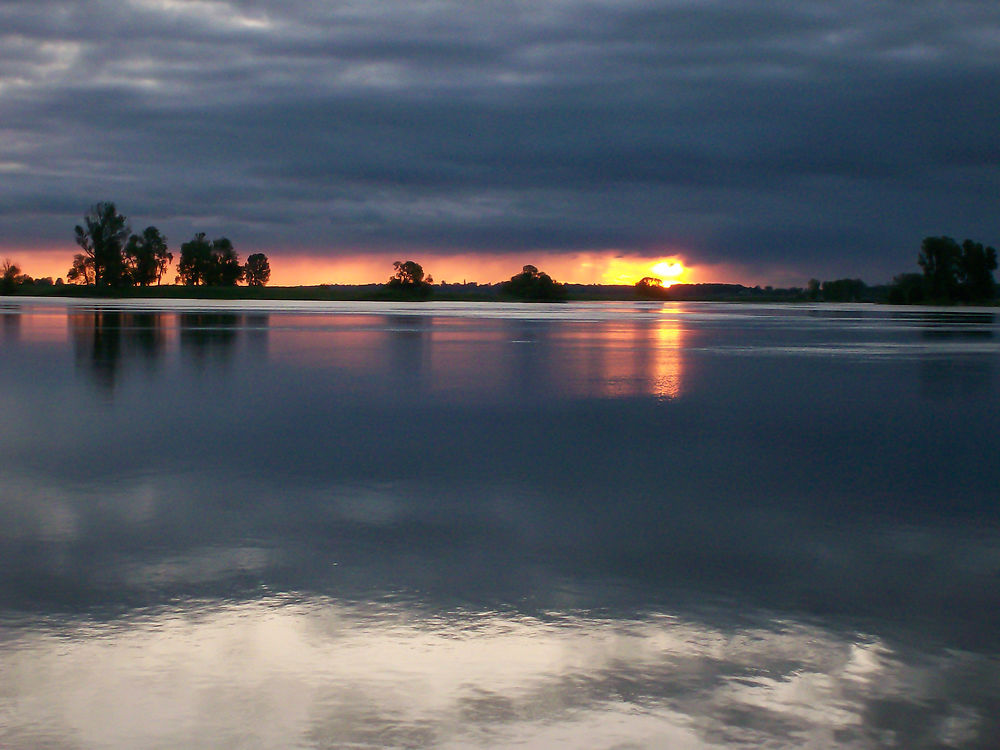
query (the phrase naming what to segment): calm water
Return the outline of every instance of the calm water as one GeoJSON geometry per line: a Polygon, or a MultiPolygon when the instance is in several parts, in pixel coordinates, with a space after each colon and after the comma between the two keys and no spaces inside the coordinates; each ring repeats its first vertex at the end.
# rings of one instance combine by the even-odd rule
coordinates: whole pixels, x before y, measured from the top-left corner
{"type": "Polygon", "coordinates": [[[844,307],[615,304],[540,306],[453,304],[106,305],[0,300],[0,748],[617,748],[804,747],[995,748],[1000,746],[1000,322],[992,312],[844,307]]]}

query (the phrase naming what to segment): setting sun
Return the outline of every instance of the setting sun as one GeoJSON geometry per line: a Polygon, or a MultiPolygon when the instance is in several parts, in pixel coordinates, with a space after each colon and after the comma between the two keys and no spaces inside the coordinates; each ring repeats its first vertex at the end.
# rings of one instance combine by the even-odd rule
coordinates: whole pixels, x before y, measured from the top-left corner
{"type": "Polygon", "coordinates": [[[661,279],[662,285],[666,287],[685,280],[688,270],[679,258],[673,256],[654,260],[647,258],[632,258],[616,257],[609,260],[602,276],[601,283],[608,284],[633,284],[642,278],[652,276],[661,279]]]}
{"type": "Polygon", "coordinates": [[[681,282],[687,270],[681,261],[674,259],[669,259],[658,262],[651,269],[654,276],[661,279],[665,287],[681,282]]]}

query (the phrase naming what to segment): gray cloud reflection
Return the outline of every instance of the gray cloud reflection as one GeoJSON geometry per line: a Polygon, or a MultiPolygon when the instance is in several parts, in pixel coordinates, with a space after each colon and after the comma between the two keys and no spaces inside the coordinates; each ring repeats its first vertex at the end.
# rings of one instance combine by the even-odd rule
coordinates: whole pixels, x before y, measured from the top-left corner
{"type": "Polygon", "coordinates": [[[4,683],[0,690],[0,743],[37,746],[55,738],[70,747],[280,747],[649,747],[987,747],[1000,729],[995,708],[998,680],[993,661],[960,651],[916,658],[875,638],[782,619],[730,630],[661,613],[624,621],[557,612],[535,617],[464,611],[432,614],[394,603],[349,605],[321,597],[286,596],[240,604],[197,602],[143,612],[112,623],[81,622],[10,632],[0,653],[4,683]]]}
{"type": "Polygon", "coordinates": [[[971,368],[994,356],[996,318],[923,310],[918,317],[854,306],[556,305],[282,306],[243,311],[235,322],[224,304],[191,301],[169,305],[152,324],[132,315],[141,302],[116,317],[22,301],[0,367],[0,745],[54,747],[498,747],[989,747],[997,728],[1000,545],[994,415],[980,395],[997,389],[995,365],[977,372],[983,387],[955,388],[924,365],[933,360],[971,368]],[[103,321],[113,321],[119,358],[113,389],[95,389],[88,355],[103,321]],[[676,396],[655,390],[661,374],[681,388],[676,396]]]}

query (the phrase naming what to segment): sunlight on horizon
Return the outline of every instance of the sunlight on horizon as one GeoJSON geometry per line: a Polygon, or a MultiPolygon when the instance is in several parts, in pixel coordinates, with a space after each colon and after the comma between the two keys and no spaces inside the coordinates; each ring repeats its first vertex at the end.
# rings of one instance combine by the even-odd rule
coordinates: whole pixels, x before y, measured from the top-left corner
{"type": "Polygon", "coordinates": [[[667,287],[680,282],[685,274],[687,270],[680,260],[673,259],[669,259],[653,265],[652,270],[656,277],[661,279],[663,286],[667,287]]]}
{"type": "MultiPolygon", "coordinates": [[[[469,254],[446,256],[401,253],[397,256],[413,257],[436,282],[490,284],[505,281],[518,273],[523,265],[530,263],[559,282],[577,284],[632,285],[650,275],[662,280],[664,288],[679,283],[691,283],[695,274],[693,267],[687,265],[681,256],[630,257],[609,253],[574,253],[568,254],[540,253],[519,255],[469,254]]],[[[392,262],[388,256],[362,256],[358,255],[332,259],[298,256],[272,261],[272,283],[276,285],[305,285],[325,283],[344,284],[384,283],[390,274],[392,262]]]]}
{"type": "Polygon", "coordinates": [[[667,287],[687,280],[688,270],[680,257],[676,256],[652,258],[642,258],[614,257],[606,260],[606,268],[599,283],[607,284],[624,285],[634,284],[643,278],[652,276],[661,280],[662,286],[667,287]]]}
{"type": "MultiPolygon", "coordinates": [[[[443,256],[416,253],[391,255],[391,259],[405,257],[418,261],[435,282],[491,284],[508,280],[529,263],[559,282],[577,284],[633,285],[643,277],[652,275],[661,279],[664,287],[689,281],[692,271],[680,256],[628,257],[610,253],[539,253],[518,255],[482,254],[466,254],[443,256]]],[[[345,284],[383,283],[391,273],[392,261],[388,255],[382,256],[355,255],[329,259],[297,256],[272,261],[272,283],[279,285],[304,285],[324,283],[345,284]]]]}
{"type": "MultiPolygon", "coordinates": [[[[577,284],[632,285],[648,275],[662,280],[664,288],[677,283],[696,283],[704,275],[677,254],[646,257],[622,255],[614,251],[565,253],[543,252],[510,254],[482,253],[441,255],[416,251],[335,256],[316,256],[304,254],[284,254],[261,247],[236,245],[242,262],[252,253],[262,252],[268,255],[272,272],[269,286],[361,285],[385,283],[391,275],[393,261],[412,259],[419,263],[435,282],[491,284],[508,280],[529,263],[559,282],[577,284]]],[[[77,247],[69,246],[63,248],[12,248],[0,251],[0,258],[10,258],[25,273],[37,279],[48,277],[65,279],[77,247]]],[[[178,247],[171,247],[174,259],[163,278],[163,284],[174,284],[179,256],[178,247]]]]}

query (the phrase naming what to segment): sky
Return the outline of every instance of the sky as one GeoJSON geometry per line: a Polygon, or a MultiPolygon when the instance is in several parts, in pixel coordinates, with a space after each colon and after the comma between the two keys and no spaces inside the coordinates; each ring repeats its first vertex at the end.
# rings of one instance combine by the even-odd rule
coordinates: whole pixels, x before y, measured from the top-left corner
{"type": "Polygon", "coordinates": [[[849,276],[880,284],[900,272],[914,271],[921,238],[944,234],[1000,246],[1000,5],[994,2],[745,0],[0,0],[0,252],[32,275],[64,275],[74,252],[73,229],[93,202],[111,199],[138,230],[153,224],[166,233],[173,251],[197,232],[230,237],[242,257],[264,251],[272,261],[272,283],[354,283],[385,280],[395,259],[416,259],[437,281],[499,281],[531,263],[563,281],[631,283],[665,263],[682,263],[678,280],[787,285],[849,276]]]}

